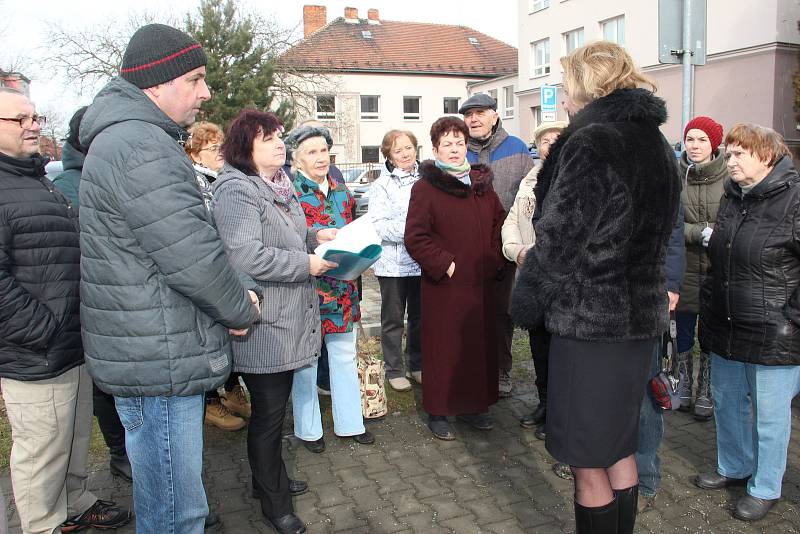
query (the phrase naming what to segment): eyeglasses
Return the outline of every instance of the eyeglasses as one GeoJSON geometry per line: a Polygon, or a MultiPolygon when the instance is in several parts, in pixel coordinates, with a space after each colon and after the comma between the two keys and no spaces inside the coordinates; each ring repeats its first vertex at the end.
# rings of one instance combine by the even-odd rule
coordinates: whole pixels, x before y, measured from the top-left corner
{"type": "Polygon", "coordinates": [[[220,152],[221,150],[221,145],[219,144],[215,144],[201,149],[198,151],[205,151],[220,152]]]}
{"type": "Polygon", "coordinates": [[[17,122],[21,128],[26,129],[30,129],[35,121],[39,126],[45,126],[47,119],[45,116],[39,115],[34,115],[32,116],[28,116],[16,118],[4,118],[0,117],[0,120],[7,121],[17,122]]]}

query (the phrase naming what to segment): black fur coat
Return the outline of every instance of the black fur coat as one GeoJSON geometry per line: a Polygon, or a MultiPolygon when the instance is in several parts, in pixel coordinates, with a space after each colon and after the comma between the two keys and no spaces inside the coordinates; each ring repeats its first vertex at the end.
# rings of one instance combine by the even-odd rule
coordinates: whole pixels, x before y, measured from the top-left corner
{"type": "Polygon", "coordinates": [[[680,188],[674,154],[658,129],[667,117],[665,102],[644,89],[622,89],[592,102],[578,112],[553,146],[539,174],[536,192],[540,211],[533,216],[537,242],[524,259],[512,297],[512,316],[517,324],[530,328],[544,323],[548,331],[559,336],[582,340],[619,341],[653,338],[667,330],[667,293],[663,268],[667,244],[678,211],[680,188]]]}

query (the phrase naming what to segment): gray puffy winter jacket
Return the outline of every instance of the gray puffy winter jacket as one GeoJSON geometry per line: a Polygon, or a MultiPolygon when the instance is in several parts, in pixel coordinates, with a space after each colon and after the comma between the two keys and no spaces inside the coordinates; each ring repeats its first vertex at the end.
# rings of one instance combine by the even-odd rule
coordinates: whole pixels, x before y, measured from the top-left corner
{"type": "Polygon", "coordinates": [[[97,385],[105,391],[118,396],[167,396],[200,394],[217,386],[227,378],[232,360],[228,328],[245,328],[258,318],[239,275],[230,266],[212,219],[204,205],[192,165],[178,141],[187,135],[138,88],[119,77],[105,85],[85,114],[81,127],[81,144],[90,147],[85,161],[80,191],[81,219],[81,320],[86,362],[97,385]]]}

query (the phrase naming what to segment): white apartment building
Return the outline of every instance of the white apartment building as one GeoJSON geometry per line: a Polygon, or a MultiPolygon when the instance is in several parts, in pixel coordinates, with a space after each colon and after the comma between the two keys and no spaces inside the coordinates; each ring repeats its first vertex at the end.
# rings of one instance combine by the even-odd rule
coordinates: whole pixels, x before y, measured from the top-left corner
{"type": "MultiPolygon", "coordinates": [[[[707,64],[694,67],[694,98],[692,115],[708,115],[721,123],[726,130],[736,122],[748,121],[772,127],[782,134],[795,152],[800,146],[800,135],[794,110],[792,78],[798,68],[800,0],[707,0],[707,64]]],[[[563,71],[559,59],[577,47],[594,40],[606,39],[623,44],[636,62],[658,85],[657,95],[667,100],[669,119],[662,130],[670,143],[681,139],[682,66],[660,64],[658,60],[658,0],[519,0],[519,86],[516,93],[521,137],[530,141],[532,131],[541,121],[539,90],[543,84],[561,84],[563,71]]],[[[566,114],[560,109],[558,119],[566,119],[566,114]]]]}
{"type": "Polygon", "coordinates": [[[377,9],[369,9],[367,19],[359,18],[357,8],[345,8],[345,16],[327,22],[326,7],[306,5],[303,9],[305,38],[281,57],[280,61],[291,65],[293,69],[324,74],[327,81],[307,88],[315,100],[300,106],[311,111],[298,116],[298,122],[308,118],[315,118],[327,124],[333,133],[334,145],[331,152],[337,163],[374,162],[384,161],[379,149],[384,134],[391,129],[411,130],[418,139],[419,158],[432,158],[429,133],[431,124],[442,115],[457,114],[459,106],[468,95],[467,83],[516,74],[517,49],[474,30],[461,26],[380,20],[377,9]]]}
{"type": "Polygon", "coordinates": [[[525,139],[529,136],[520,136],[520,110],[518,106],[518,98],[516,94],[518,87],[518,75],[514,74],[484,81],[480,81],[469,84],[468,88],[469,96],[479,93],[486,93],[497,101],[497,112],[507,133],[525,139]]]}

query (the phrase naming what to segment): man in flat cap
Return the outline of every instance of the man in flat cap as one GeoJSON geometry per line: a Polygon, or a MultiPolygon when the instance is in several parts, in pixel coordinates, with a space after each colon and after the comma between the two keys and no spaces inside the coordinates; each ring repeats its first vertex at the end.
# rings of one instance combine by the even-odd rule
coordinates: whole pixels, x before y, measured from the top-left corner
{"type": "MultiPolygon", "coordinates": [[[[494,174],[493,187],[507,213],[512,205],[521,181],[533,167],[534,163],[524,142],[520,139],[507,133],[503,128],[497,110],[497,101],[487,94],[479,93],[467,99],[458,110],[463,116],[470,133],[467,157],[470,164],[480,163],[489,165],[494,174]]],[[[509,302],[514,276],[515,263],[507,262],[504,275],[498,283],[497,292],[496,328],[498,335],[499,393],[501,397],[509,397],[513,387],[510,375],[512,363],[511,346],[513,327],[509,313],[509,302]]]]}
{"type": "Polygon", "coordinates": [[[205,207],[191,163],[181,146],[202,104],[211,97],[205,81],[206,56],[201,46],[185,33],[166,25],[150,24],[135,31],[125,52],[119,77],[114,78],[101,90],[84,116],[80,130],[81,144],[88,148],[80,187],[81,225],[81,313],[86,361],[93,379],[102,390],[114,395],[116,407],[126,431],[126,445],[133,471],[134,501],[138,532],[157,533],[175,532],[197,534],[202,533],[208,509],[201,476],[202,465],[204,392],[222,385],[231,371],[230,333],[241,335],[259,316],[255,284],[248,284],[228,263],[220,238],[205,207]]]}

